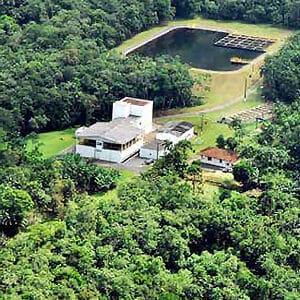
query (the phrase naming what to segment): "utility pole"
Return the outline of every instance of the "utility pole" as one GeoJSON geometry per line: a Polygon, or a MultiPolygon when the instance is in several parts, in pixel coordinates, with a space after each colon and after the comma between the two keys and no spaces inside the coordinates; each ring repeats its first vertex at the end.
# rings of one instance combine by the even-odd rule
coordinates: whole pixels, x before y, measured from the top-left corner
{"type": "Polygon", "coordinates": [[[244,91],[244,101],[246,101],[247,97],[247,89],[248,83],[248,79],[246,76],[245,80],[244,91]]]}
{"type": "Polygon", "coordinates": [[[201,114],[201,120],[200,127],[201,133],[202,135],[204,124],[204,114],[201,114]]]}

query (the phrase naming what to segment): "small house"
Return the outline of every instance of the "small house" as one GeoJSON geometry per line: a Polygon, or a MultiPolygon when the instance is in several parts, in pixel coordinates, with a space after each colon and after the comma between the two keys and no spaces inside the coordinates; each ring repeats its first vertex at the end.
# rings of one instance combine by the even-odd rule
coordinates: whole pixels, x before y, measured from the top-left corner
{"type": "Polygon", "coordinates": [[[191,139],[194,135],[194,127],[191,123],[183,121],[172,121],[167,123],[157,130],[156,135],[156,139],[142,146],[140,153],[140,157],[150,159],[157,159],[165,155],[166,152],[165,147],[166,141],[176,144],[180,141],[187,140],[191,139]]]}
{"type": "Polygon", "coordinates": [[[238,155],[234,152],[223,149],[216,147],[208,147],[200,152],[200,159],[202,163],[222,168],[232,168],[233,166],[239,159],[238,155]]]}

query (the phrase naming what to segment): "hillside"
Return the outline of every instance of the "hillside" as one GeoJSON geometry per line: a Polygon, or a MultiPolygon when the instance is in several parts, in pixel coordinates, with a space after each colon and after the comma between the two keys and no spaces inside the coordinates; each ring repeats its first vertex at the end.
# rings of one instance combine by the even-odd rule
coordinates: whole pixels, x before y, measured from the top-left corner
{"type": "MultiPolygon", "coordinates": [[[[209,145],[216,144],[238,152],[240,161],[233,167],[233,174],[204,173],[199,160],[190,160],[190,154],[200,146],[185,140],[177,144],[166,143],[165,156],[158,160],[141,175],[97,166],[94,160],[87,160],[73,154],[54,156],[72,141],[74,129],[42,133],[39,140],[49,142],[41,148],[28,134],[67,128],[74,125],[83,125],[110,118],[112,102],[124,96],[132,96],[152,99],[157,110],[191,106],[202,100],[193,94],[194,84],[206,85],[206,76],[197,79],[191,75],[189,66],[182,64],[179,59],[166,56],[153,59],[134,56],[126,58],[111,49],[137,33],[176,17],[190,17],[199,14],[218,19],[231,19],[257,23],[265,22],[299,28],[299,1],[245,0],[194,0],[190,1],[150,0],[118,0],[104,1],[82,0],[4,1],[0,7],[0,299],[82,299],[145,299],[174,300],[184,299],[225,300],[298,300],[300,296],[300,241],[299,237],[300,191],[300,34],[295,34],[280,51],[268,57],[262,71],[262,95],[274,104],[272,119],[246,125],[236,118],[228,125],[216,123],[218,116],[213,113],[202,119],[191,111],[187,117],[192,122],[207,129],[204,135],[209,145]],[[215,130],[219,134],[218,141],[214,141],[215,130]]],[[[250,101],[236,104],[230,113],[252,106],[250,101]]],[[[263,100],[253,99],[256,104],[263,100]]]]}

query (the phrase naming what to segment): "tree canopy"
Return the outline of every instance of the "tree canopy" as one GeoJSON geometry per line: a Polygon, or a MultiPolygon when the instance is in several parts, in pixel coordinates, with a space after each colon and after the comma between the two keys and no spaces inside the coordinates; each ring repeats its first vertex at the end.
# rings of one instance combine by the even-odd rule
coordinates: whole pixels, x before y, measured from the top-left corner
{"type": "Polygon", "coordinates": [[[145,173],[122,183],[119,172],[113,169],[98,167],[93,162],[72,154],[44,159],[38,149],[26,150],[23,136],[32,131],[48,130],[109,118],[112,102],[126,95],[153,99],[157,109],[192,105],[194,100],[191,91],[194,80],[190,77],[188,68],[177,59],[162,57],[154,59],[131,56],[127,58],[109,50],[125,39],[140,31],[175,16],[184,17],[199,13],[216,18],[231,19],[242,19],[253,22],[268,22],[297,27],[299,23],[299,1],[271,1],[208,0],[194,1],[144,0],[78,1],[62,0],[18,0],[2,2],[0,10],[0,299],[204,299],[209,300],[300,299],[300,241],[299,236],[300,160],[299,35],[295,36],[278,54],[268,58],[264,71],[264,94],[275,102],[273,119],[264,122],[259,130],[245,139],[243,125],[237,119],[229,125],[237,132],[234,138],[218,137],[218,146],[239,151],[241,159],[232,172],[240,185],[208,195],[203,192],[203,177],[199,161],[190,162],[187,155],[191,150],[191,142],[183,141],[176,145],[166,144],[166,156],[159,160],[145,173]]]}
{"type": "Polygon", "coordinates": [[[200,14],[210,18],[225,20],[242,20],[249,23],[269,23],[288,27],[299,28],[300,26],[300,0],[283,0],[279,1],[275,0],[189,0],[181,1],[173,0],[172,2],[176,9],[177,16],[184,17],[192,16],[196,14],[200,14]]]}
{"type": "Polygon", "coordinates": [[[0,124],[8,131],[19,131],[24,135],[32,131],[36,132],[66,128],[78,124],[89,124],[97,120],[105,120],[111,117],[111,103],[125,96],[146,98],[154,101],[155,109],[163,109],[193,105],[196,99],[192,94],[191,89],[195,81],[190,75],[187,66],[181,64],[177,58],[163,57],[155,59],[131,56],[125,57],[110,50],[134,34],[173,17],[173,12],[169,0],[151,1],[130,1],[118,0],[109,2],[105,1],[39,1],[28,1],[6,2],[0,8],[0,90],[1,95],[0,124]]]}

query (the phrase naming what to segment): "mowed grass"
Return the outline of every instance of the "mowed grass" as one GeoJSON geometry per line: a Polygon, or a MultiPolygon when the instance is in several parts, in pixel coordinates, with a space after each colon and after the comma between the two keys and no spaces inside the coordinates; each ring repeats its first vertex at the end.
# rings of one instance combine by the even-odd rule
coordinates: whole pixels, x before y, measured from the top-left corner
{"type": "Polygon", "coordinates": [[[32,150],[35,145],[39,145],[39,149],[43,155],[44,158],[48,158],[57,155],[62,151],[67,148],[75,144],[75,138],[74,134],[75,132],[75,128],[70,128],[65,130],[59,131],[55,131],[44,133],[38,134],[36,138],[32,138],[28,139],[27,144],[27,149],[32,150]]]}

